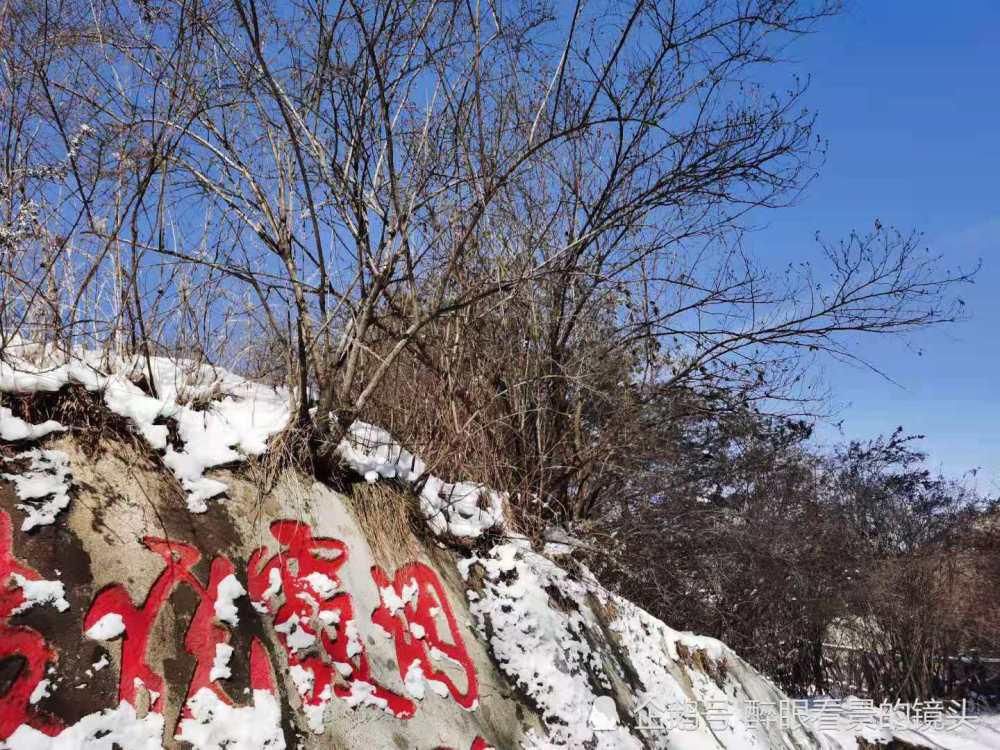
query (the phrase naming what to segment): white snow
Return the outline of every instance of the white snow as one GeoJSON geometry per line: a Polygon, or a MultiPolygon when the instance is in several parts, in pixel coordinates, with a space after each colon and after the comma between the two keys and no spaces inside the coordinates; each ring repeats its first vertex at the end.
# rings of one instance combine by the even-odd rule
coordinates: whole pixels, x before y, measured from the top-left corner
{"type": "Polygon", "coordinates": [[[307,649],[315,642],[315,636],[300,625],[300,619],[298,615],[293,613],[290,617],[283,622],[275,625],[275,630],[286,635],[285,641],[289,649],[292,653],[307,649]]]}
{"type": "Polygon", "coordinates": [[[640,750],[643,744],[621,724],[604,731],[595,731],[588,722],[598,695],[594,691],[594,682],[607,692],[612,688],[603,672],[598,655],[588,646],[583,615],[579,611],[567,612],[551,606],[546,588],[553,586],[571,598],[582,597],[585,593],[565,572],[547,559],[533,553],[520,544],[504,544],[494,547],[482,561],[486,575],[480,598],[470,602],[470,608],[481,636],[487,641],[496,660],[503,670],[537,705],[549,730],[548,747],[557,748],[593,747],[597,750],[640,750]]]}
{"type": "Polygon", "coordinates": [[[313,671],[302,667],[301,665],[294,664],[289,667],[289,674],[293,681],[300,696],[306,696],[312,691],[315,679],[315,675],[313,671]]]}
{"type": "Polygon", "coordinates": [[[345,632],[348,643],[346,651],[347,655],[352,658],[363,652],[363,644],[354,619],[349,619],[345,626],[345,632]]]}
{"type": "Polygon", "coordinates": [[[17,573],[12,573],[11,577],[15,583],[21,590],[23,602],[10,613],[15,614],[25,611],[35,605],[51,605],[58,611],[62,612],[69,608],[69,604],[65,597],[64,585],[58,581],[50,581],[42,579],[30,580],[17,573]]]}
{"type": "Polygon", "coordinates": [[[0,406],[0,439],[7,442],[28,441],[34,441],[54,432],[65,431],[65,427],[55,420],[48,420],[40,424],[31,424],[13,415],[12,410],[0,406]]]}
{"type": "Polygon", "coordinates": [[[117,613],[109,613],[103,616],[88,629],[85,632],[86,637],[95,640],[110,640],[115,638],[124,633],[125,627],[123,619],[121,615],[117,613]]]}
{"type": "Polygon", "coordinates": [[[614,731],[616,727],[620,725],[620,718],[614,700],[609,696],[597,696],[592,706],[590,715],[588,719],[588,724],[596,731],[614,731]]]}
{"type": "MultiPolygon", "coordinates": [[[[268,439],[290,422],[289,393],[253,383],[225,370],[187,361],[155,357],[148,362],[138,357],[108,361],[94,352],[79,351],[71,359],[45,348],[19,342],[7,347],[7,359],[0,363],[0,391],[16,393],[55,391],[72,383],[103,394],[105,404],[113,412],[129,420],[154,450],[163,451],[163,459],[186,491],[189,510],[195,513],[207,511],[207,501],[224,493],[227,488],[224,482],[205,476],[207,470],[265,453],[268,439]],[[148,395],[128,377],[132,374],[145,376],[150,368],[157,397],[148,395]],[[174,422],[181,447],[170,445],[168,427],[161,422],[168,419],[174,422]],[[205,408],[192,407],[192,399],[208,400],[205,408]]],[[[472,482],[449,483],[429,473],[423,460],[403,448],[385,429],[356,420],[336,449],[342,460],[366,480],[398,479],[419,490],[421,511],[434,533],[476,538],[489,529],[503,526],[504,495],[472,482]]],[[[0,430],[34,439],[63,428],[57,423],[29,426],[6,411],[0,412],[0,430]]]]}
{"type": "Polygon", "coordinates": [[[286,747],[281,726],[280,707],[276,698],[271,692],[263,690],[253,690],[253,706],[231,706],[224,702],[211,690],[202,687],[187,703],[192,715],[181,720],[176,738],[190,743],[199,750],[282,750],[286,747]]]}
{"type": "Polygon", "coordinates": [[[214,611],[218,620],[234,627],[238,625],[239,620],[235,603],[236,599],[247,593],[234,574],[229,574],[220,581],[217,590],[217,594],[214,604],[214,611]]]}
{"type": "Polygon", "coordinates": [[[50,679],[42,679],[37,684],[29,697],[29,703],[34,705],[44,698],[50,695],[50,679]]]}
{"type": "Polygon", "coordinates": [[[406,604],[415,600],[419,592],[415,582],[411,580],[404,584],[401,594],[397,594],[395,588],[391,586],[380,587],[379,591],[383,605],[387,608],[390,614],[394,616],[400,613],[406,604]]]}
{"type": "Polygon", "coordinates": [[[22,524],[22,531],[29,531],[36,526],[45,525],[53,523],[57,514],[68,506],[70,501],[69,495],[70,481],[69,457],[61,451],[53,450],[32,449],[15,455],[12,460],[31,460],[27,470],[20,474],[0,474],[3,478],[12,482],[15,486],[15,491],[19,498],[25,502],[17,504],[17,508],[27,514],[22,524]]]}
{"type": "Polygon", "coordinates": [[[370,482],[380,479],[398,479],[419,489],[420,507],[423,516],[434,533],[476,538],[489,529],[503,526],[503,504],[506,497],[479,484],[467,482],[448,483],[428,472],[425,462],[401,446],[386,430],[357,420],[350,428],[347,435],[338,446],[339,455],[353,470],[370,482]]]}
{"type": "Polygon", "coordinates": [[[415,659],[410,665],[404,678],[404,687],[408,695],[416,700],[422,700],[425,693],[425,677],[421,665],[420,659],[415,659]]]}
{"type": "Polygon", "coordinates": [[[376,688],[370,683],[360,680],[355,680],[350,683],[350,693],[345,699],[346,704],[353,709],[359,705],[367,705],[376,707],[383,710],[387,709],[388,703],[385,699],[377,697],[374,693],[376,688]]]}
{"type": "Polygon", "coordinates": [[[538,706],[549,735],[531,737],[525,746],[538,750],[585,747],[603,750],[650,748],[721,748],[748,750],[769,747],[812,747],[816,745],[801,725],[771,732],[751,725],[737,703],[738,696],[778,702],[783,696],[717,640],[674,631],[649,614],[605,590],[587,571],[575,578],[551,560],[532,551],[525,539],[498,545],[470,564],[481,564],[485,575],[481,592],[469,591],[469,607],[481,637],[486,640],[500,669],[538,706]],[[618,660],[606,635],[607,629],[618,635],[617,644],[638,676],[639,684],[631,683],[624,697],[632,722],[626,726],[610,693],[623,677],[612,666],[618,660]],[[683,660],[677,646],[682,645],[691,653],[702,649],[705,659],[726,662],[723,684],[683,660]],[[671,726],[662,722],[666,710],[691,705],[691,726],[671,726]],[[708,726],[705,706],[724,705],[730,713],[726,726],[708,726]],[[551,600],[553,590],[559,593],[558,603],[551,600]]]}
{"type": "Polygon", "coordinates": [[[212,667],[210,672],[209,679],[213,681],[221,679],[227,679],[231,677],[231,671],[229,667],[229,662],[234,650],[232,646],[224,643],[217,643],[212,667]]]}
{"type": "Polygon", "coordinates": [[[308,725],[311,731],[316,734],[323,734],[325,730],[325,714],[326,708],[332,697],[332,691],[330,685],[326,685],[320,695],[317,703],[303,703],[303,709],[306,715],[308,725]]]}
{"type": "Polygon", "coordinates": [[[276,568],[271,568],[268,575],[268,586],[262,593],[261,600],[251,602],[254,609],[261,614],[265,614],[269,612],[269,600],[279,594],[282,588],[282,583],[281,572],[276,568]]]}
{"type": "MultiPolygon", "coordinates": [[[[268,438],[286,426],[289,414],[287,393],[247,381],[225,370],[186,361],[155,357],[149,362],[157,397],[150,396],[129,379],[131,373],[146,375],[146,362],[138,357],[108,361],[95,352],[78,351],[71,358],[35,345],[15,343],[7,347],[5,361],[0,362],[0,391],[14,393],[56,391],[71,383],[101,393],[109,410],[129,420],[155,451],[164,451],[164,460],[187,491],[189,510],[200,513],[207,509],[206,501],[225,492],[226,484],[204,476],[205,470],[265,452],[268,438]],[[183,446],[178,449],[168,443],[168,426],[156,422],[172,418],[183,446]],[[208,399],[208,407],[203,410],[190,405],[194,398],[208,399]]],[[[0,412],[0,433],[4,439],[36,439],[63,427],[54,422],[31,426],[4,410],[0,412]]]]}
{"type": "Polygon", "coordinates": [[[325,600],[329,599],[337,592],[338,588],[337,583],[321,572],[315,571],[305,576],[305,579],[313,590],[321,599],[325,600]]]}
{"type": "Polygon", "coordinates": [[[137,716],[135,709],[123,700],[117,707],[85,716],[53,737],[45,734],[25,724],[18,727],[2,746],[11,750],[112,750],[117,747],[132,750],[162,750],[162,740],[164,721],[162,714],[150,713],[141,718],[137,716]]]}
{"type": "Polygon", "coordinates": [[[404,680],[404,687],[407,694],[416,700],[421,701],[425,696],[427,686],[437,695],[442,698],[448,698],[450,694],[448,686],[443,682],[428,678],[424,672],[420,659],[415,659],[408,668],[404,680]]]}

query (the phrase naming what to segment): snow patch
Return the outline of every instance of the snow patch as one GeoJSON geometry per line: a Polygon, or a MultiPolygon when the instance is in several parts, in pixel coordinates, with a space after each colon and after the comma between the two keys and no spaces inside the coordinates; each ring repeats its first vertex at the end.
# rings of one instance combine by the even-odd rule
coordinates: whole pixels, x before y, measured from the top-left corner
{"type": "Polygon", "coordinates": [[[237,627],[239,620],[235,600],[247,593],[234,574],[229,574],[218,584],[214,608],[217,619],[233,627],[237,627]]]}
{"type": "Polygon", "coordinates": [[[112,750],[117,747],[132,750],[162,750],[162,736],[164,728],[164,720],[162,714],[148,713],[143,718],[138,717],[134,708],[123,700],[117,707],[85,716],[71,726],[64,729],[56,736],[49,736],[25,724],[20,725],[2,746],[11,750],[112,750]]]}
{"type": "Polygon", "coordinates": [[[266,690],[253,690],[253,706],[233,706],[224,702],[210,689],[202,688],[186,703],[191,715],[181,720],[176,739],[188,742],[200,750],[282,750],[286,747],[281,726],[280,707],[274,695],[266,690]]]}
{"type": "Polygon", "coordinates": [[[294,654],[301,650],[308,649],[315,641],[315,636],[300,625],[300,619],[298,615],[293,613],[289,618],[280,624],[276,624],[274,628],[277,632],[285,634],[286,638],[286,643],[290,651],[294,654]]]}
{"type": "MultiPolygon", "coordinates": [[[[164,460],[188,493],[188,508],[193,512],[205,512],[208,500],[226,491],[226,484],[203,476],[206,470],[265,453],[268,439],[286,426],[289,418],[288,395],[283,391],[253,383],[227,371],[187,361],[155,357],[147,362],[139,357],[107,359],[93,351],[77,351],[70,358],[43,347],[16,342],[7,347],[7,359],[0,363],[0,391],[17,393],[54,392],[68,385],[79,385],[91,391],[100,391],[109,410],[129,420],[153,449],[164,452],[164,460]],[[156,397],[147,394],[129,378],[132,373],[146,374],[151,371],[156,397]],[[168,444],[167,418],[174,420],[182,446],[178,448],[168,444]],[[190,404],[197,399],[208,404],[207,408],[196,408],[190,404]]],[[[54,421],[32,426],[13,416],[8,409],[0,409],[0,437],[6,440],[35,439],[64,428],[54,421]]]]}
{"type": "Polygon", "coordinates": [[[103,616],[88,629],[85,632],[86,637],[95,640],[111,640],[123,634],[125,630],[125,625],[122,616],[117,613],[109,613],[103,616]]]}
{"type": "Polygon", "coordinates": [[[44,698],[50,695],[50,679],[42,679],[37,684],[29,697],[29,703],[33,705],[37,703],[44,698]]]}
{"type": "Polygon", "coordinates": [[[58,611],[62,612],[69,608],[69,604],[65,597],[64,585],[58,581],[50,581],[42,579],[28,579],[18,573],[14,573],[10,576],[21,591],[23,602],[11,611],[11,615],[25,611],[35,605],[51,605],[58,611]]]}
{"type": "Polygon", "coordinates": [[[0,406],[0,439],[7,442],[34,441],[54,432],[61,432],[67,429],[58,422],[53,420],[48,420],[40,424],[31,424],[13,415],[12,410],[0,406]]]}
{"type": "Polygon", "coordinates": [[[470,609],[480,634],[489,644],[496,660],[503,670],[538,706],[549,732],[548,743],[537,747],[565,748],[592,747],[596,750],[641,750],[643,743],[620,724],[598,731],[588,723],[598,697],[594,687],[610,693],[611,685],[603,671],[599,656],[589,645],[584,606],[571,611],[551,606],[548,590],[556,589],[571,601],[578,602],[585,598],[586,591],[555,564],[518,543],[497,545],[480,561],[485,570],[484,588],[479,598],[470,601],[470,609]]]}
{"type": "MultiPolygon", "coordinates": [[[[319,571],[315,571],[305,576],[305,579],[316,594],[323,600],[328,600],[335,594],[338,589],[337,583],[329,577],[319,571]]],[[[272,567],[272,573],[276,571],[272,567]]]]}
{"type": "MultiPolygon", "coordinates": [[[[16,343],[8,347],[8,359],[0,364],[0,391],[21,393],[56,391],[69,384],[101,392],[109,410],[129,420],[154,450],[163,452],[163,459],[186,491],[188,508],[193,513],[206,512],[208,501],[225,493],[226,483],[205,476],[206,471],[265,453],[268,439],[286,426],[290,420],[289,393],[250,382],[228,371],[188,361],[154,357],[147,361],[138,357],[107,359],[96,352],[80,351],[68,358],[43,347],[16,343]],[[150,374],[156,397],[148,394],[132,381],[133,374],[150,374]],[[165,420],[173,420],[180,445],[171,445],[165,420]],[[195,399],[202,405],[198,409],[191,405],[195,399]]],[[[366,480],[395,479],[411,485],[419,494],[422,515],[435,533],[476,538],[489,529],[503,526],[504,495],[472,482],[449,483],[427,472],[425,462],[401,446],[387,430],[356,420],[336,449],[341,459],[366,480]]],[[[5,439],[34,439],[64,428],[56,422],[28,425],[5,410],[0,411],[0,429],[5,439]]]]}
{"type": "Polygon", "coordinates": [[[345,697],[345,701],[349,707],[354,708],[360,705],[368,705],[376,707],[382,710],[387,710],[389,704],[386,700],[375,695],[375,687],[370,683],[359,680],[355,680],[350,683],[350,693],[345,697]]]}
{"type": "Polygon", "coordinates": [[[209,677],[212,682],[221,679],[227,679],[231,677],[231,671],[229,667],[229,662],[234,650],[232,646],[222,643],[216,644],[215,653],[212,666],[209,677]]]}
{"type": "Polygon", "coordinates": [[[425,462],[401,446],[388,431],[370,424],[358,421],[351,425],[348,433],[338,446],[338,454],[353,470],[370,482],[380,479],[398,479],[418,489],[421,513],[434,533],[463,537],[476,538],[489,529],[503,527],[503,506],[505,496],[476,483],[466,482],[448,483],[428,472],[425,462]]]}
{"type": "Polygon", "coordinates": [[[26,532],[37,526],[53,524],[57,514],[69,506],[70,473],[68,456],[63,452],[56,450],[33,449],[18,454],[9,460],[30,459],[30,464],[27,470],[20,474],[3,473],[1,477],[14,483],[16,495],[24,502],[18,504],[17,508],[27,514],[20,529],[26,532]]]}

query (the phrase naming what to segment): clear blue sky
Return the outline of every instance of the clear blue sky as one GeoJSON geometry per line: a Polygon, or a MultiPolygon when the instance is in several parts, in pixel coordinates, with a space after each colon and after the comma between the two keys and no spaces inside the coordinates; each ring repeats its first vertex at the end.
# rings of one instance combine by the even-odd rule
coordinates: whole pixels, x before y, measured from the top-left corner
{"type": "Polygon", "coordinates": [[[908,341],[870,338],[859,341],[858,351],[894,378],[895,385],[868,371],[827,361],[826,380],[840,406],[836,417],[844,420],[842,434],[830,425],[821,426],[818,435],[823,442],[872,436],[900,425],[910,432],[924,433],[932,467],[956,478],[969,469],[981,467],[976,484],[991,495],[1000,492],[1000,181],[1000,1],[966,0],[944,4],[927,0],[849,0],[844,13],[789,50],[793,70],[812,79],[807,99],[817,112],[820,134],[829,140],[828,156],[819,176],[796,206],[769,215],[767,227],[750,239],[751,247],[779,263],[818,252],[811,239],[817,230],[830,240],[846,235],[853,228],[868,230],[877,216],[883,224],[923,231],[929,247],[945,254],[949,265],[984,263],[975,285],[961,290],[971,317],[968,322],[912,335],[908,341]]]}

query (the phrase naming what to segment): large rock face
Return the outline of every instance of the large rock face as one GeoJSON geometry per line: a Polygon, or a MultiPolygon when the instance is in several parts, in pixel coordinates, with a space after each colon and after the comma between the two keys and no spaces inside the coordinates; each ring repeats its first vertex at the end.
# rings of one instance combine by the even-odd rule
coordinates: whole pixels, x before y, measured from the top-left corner
{"type": "MultiPolygon", "coordinates": [[[[447,485],[459,511],[442,503],[444,483],[411,485],[417,459],[396,448],[381,453],[356,445],[344,457],[359,473],[357,485],[339,494],[294,470],[234,461],[203,476],[213,461],[179,472],[177,456],[196,456],[191,436],[206,439],[190,410],[177,419],[166,448],[151,443],[147,433],[161,421],[148,417],[122,423],[136,435],[75,429],[0,410],[0,702],[0,748],[356,748],[373,749],[815,747],[817,740],[796,721],[755,722],[748,703],[780,703],[785,697],[718,641],[678,633],[604,589],[580,566],[556,564],[498,525],[486,534],[483,518],[497,520],[498,497],[473,499],[475,485],[447,485]],[[205,512],[192,507],[191,496],[219,486],[205,512]],[[476,544],[444,544],[466,533],[476,544]]],[[[224,456],[235,444],[210,446],[224,456]]]]}

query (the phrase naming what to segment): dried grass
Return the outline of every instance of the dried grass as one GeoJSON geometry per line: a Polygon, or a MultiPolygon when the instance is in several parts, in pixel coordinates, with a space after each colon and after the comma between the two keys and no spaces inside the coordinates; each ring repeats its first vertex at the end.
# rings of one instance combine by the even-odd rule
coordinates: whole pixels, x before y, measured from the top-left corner
{"type": "Polygon", "coordinates": [[[248,479],[257,490],[260,501],[273,490],[282,473],[288,470],[299,472],[311,476],[315,474],[310,446],[310,433],[307,427],[290,424],[269,441],[267,450],[262,455],[249,458],[244,465],[244,471],[248,479]]]}
{"type": "Polygon", "coordinates": [[[418,534],[423,527],[416,517],[416,509],[412,494],[387,482],[355,484],[348,496],[350,507],[370,546],[376,562],[387,569],[392,570],[419,557],[421,550],[418,534]]]}

